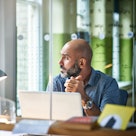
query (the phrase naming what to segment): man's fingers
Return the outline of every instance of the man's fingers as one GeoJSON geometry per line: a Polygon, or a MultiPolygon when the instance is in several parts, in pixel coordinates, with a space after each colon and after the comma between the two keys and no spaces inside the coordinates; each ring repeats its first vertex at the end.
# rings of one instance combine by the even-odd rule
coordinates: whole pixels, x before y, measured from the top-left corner
{"type": "Polygon", "coordinates": [[[65,84],[63,85],[66,87],[65,90],[67,92],[75,92],[79,91],[77,90],[80,83],[78,82],[82,82],[82,76],[79,76],[75,78],[73,77],[69,78],[71,79],[66,80],[65,84]]]}
{"type": "Polygon", "coordinates": [[[71,89],[67,88],[65,88],[65,92],[72,92],[71,89]]]}
{"type": "Polygon", "coordinates": [[[64,86],[69,88],[73,88],[74,86],[75,85],[69,82],[65,82],[64,86]]]}
{"type": "Polygon", "coordinates": [[[78,80],[83,81],[83,79],[81,75],[78,76],[74,79],[78,80]]]}

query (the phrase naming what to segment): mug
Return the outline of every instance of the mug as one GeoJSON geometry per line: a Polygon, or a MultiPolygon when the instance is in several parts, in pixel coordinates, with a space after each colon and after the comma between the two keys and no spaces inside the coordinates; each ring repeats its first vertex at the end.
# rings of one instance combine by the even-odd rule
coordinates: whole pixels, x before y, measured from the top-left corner
{"type": "Polygon", "coordinates": [[[16,122],[16,118],[15,107],[15,102],[11,100],[4,98],[0,97],[0,123],[13,124],[16,122]]]}

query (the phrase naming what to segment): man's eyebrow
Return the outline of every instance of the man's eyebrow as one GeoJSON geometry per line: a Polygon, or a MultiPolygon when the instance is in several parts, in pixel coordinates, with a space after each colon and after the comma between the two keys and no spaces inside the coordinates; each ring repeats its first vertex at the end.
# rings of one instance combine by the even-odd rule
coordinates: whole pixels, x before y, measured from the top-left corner
{"type": "Polygon", "coordinates": [[[62,53],[61,55],[70,57],[70,55],[66,53],[62,53]]]}

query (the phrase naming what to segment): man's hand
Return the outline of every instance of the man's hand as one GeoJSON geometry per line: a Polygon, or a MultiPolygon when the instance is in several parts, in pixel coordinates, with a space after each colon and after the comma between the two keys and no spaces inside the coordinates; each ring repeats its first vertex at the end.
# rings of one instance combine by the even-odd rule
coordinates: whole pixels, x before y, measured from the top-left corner
{"type": "MultiPolygon", "coordinates": [[[[80,75],[76,77],[77,78],[72,77],[66,81],[64,85],[66,88],[65,87],[65,92],[79,92],[81,94],[82,100],[86,102],[87,100],[88,102],[89,98],[86,94],[84,90],[84,83],[82,79],[82,76],[80,75]]],[[[83,103],[85,102],[81,102],[83,103]]],[[[81,104],[83,105],[85,104],[81,104]]]]}
{"type": "Polygon", "coordinates": [[[75,78],[73,77],[72,77],[65,82],[64,86],[66,87],[65,90],[67,92],[80,92],[81,93],[84,89],[84,84],[82,80],[82,76],[79,76],[75,78]]]}

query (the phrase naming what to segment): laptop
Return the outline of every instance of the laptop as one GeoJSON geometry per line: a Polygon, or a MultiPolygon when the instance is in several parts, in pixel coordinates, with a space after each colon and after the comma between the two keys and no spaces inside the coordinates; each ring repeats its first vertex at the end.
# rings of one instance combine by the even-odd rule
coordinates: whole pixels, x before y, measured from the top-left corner
{"type": "Polygon", "coordinates": [[[83,116],[83,112],[81,102],[81,97],[80,93],[61,92],[51,92],[53,93],[40,91],[39,92],[35,91],[19,91],[19,100],[21,111],[21,116],[24,118],[42,119],[59,120],[65,120],[70,118],[74,116],[83,116]]]}

